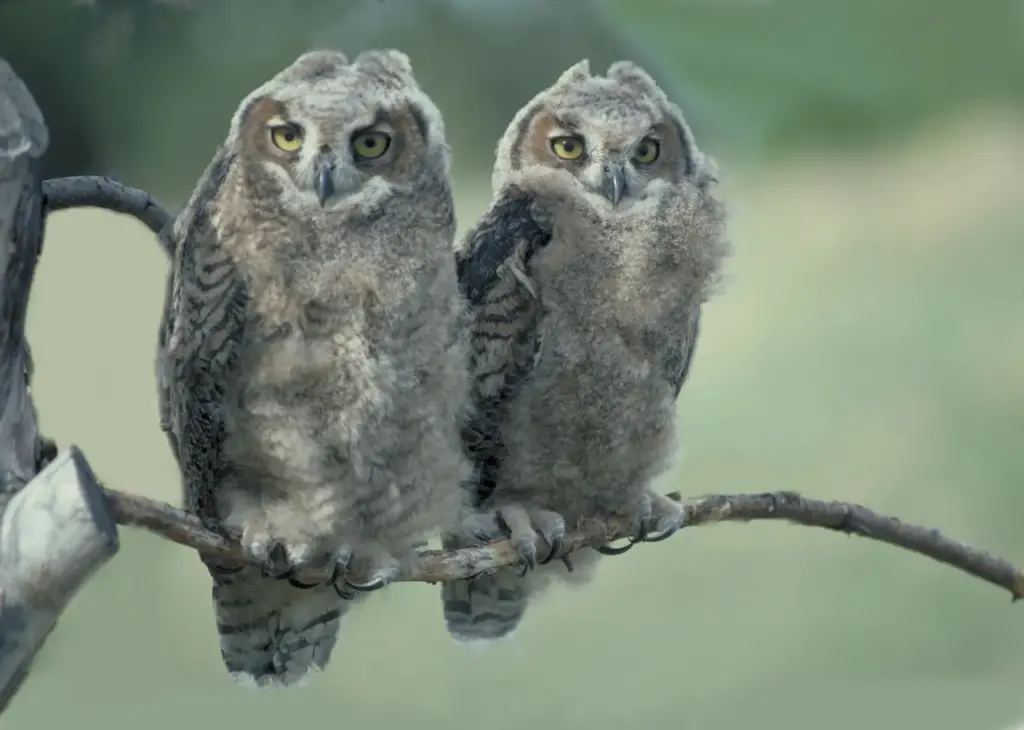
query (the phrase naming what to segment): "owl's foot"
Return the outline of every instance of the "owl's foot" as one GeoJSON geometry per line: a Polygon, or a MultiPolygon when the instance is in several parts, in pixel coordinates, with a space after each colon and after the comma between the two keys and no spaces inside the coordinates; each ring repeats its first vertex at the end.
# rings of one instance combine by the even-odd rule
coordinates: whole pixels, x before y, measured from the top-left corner
{"type": "Polygon", "coordinates": [[[259,567],[263,576],[276,580],[287,580],[294,586],[304,588],[311,587],[319,582],[309,578],[325,572],[324,578],[329,576],[332,559],[324,554],[319,540],[299,529],[297,525],[284,525],[273,522],[265,515],[251,515],[243,528],[240,540],[241,547],[259,567]]]}
{"type": "Polygon", "coordinates": [[[285,577],[290,585],[305,590],[311,589],[326,585],[334,585],[337,576],[344,572],[351,559],[351,549],[346,545],[325,559],[320,561],[316,566],[304,569],[300,568],[293,568],[285,577]]]}
{"type": "Polygon", "coordinates": [[[345,547],[348,557],[344,562],[338,561],[330,582],[340,597],[347,600],[354,600],[358,593],[372,592],[384,588],[395,580],[401,572],[401,564],[389,551],[382,546],[370,543],[355,550],[345,547]],[[353,581],[348,578],[357,575],[365,579],[358,582],[353,581]]]}
{"type": "Polygon", "coordinates": [[[617,548],[610,545],[599,546],[594,549],[601,554],[611,556],[622,555],[639,542],[660,542],[670,537],[684,526],[685,514],[683,506],[674,500],[648,489],[638,504],[634,519],[636,525],[635,536],[628,538],[627,544],[617,548]]]}
{"type": "Polygon", "coordinates": [[[512,543],[522,561],[521,576],[541,565],[545,565],[556,559],[562,560],[571,571],[571,566],[567,559],[571,548],[568,543],[564,517],[558,513],[538,508],[514,504],[495,509],[494,516],[497,525],[512,543]],[[543,558],[538,559],[538,539],[543,540],[546,549],[543,558]]]}
{"type": "Polygon", "coordinates": [[[681,503],[666,496],[649,491],[647,497],[651,503],[651,509],[648,520],[643,541],[651,543],[666,540],[685,526],[685,508],[681,503]]]}

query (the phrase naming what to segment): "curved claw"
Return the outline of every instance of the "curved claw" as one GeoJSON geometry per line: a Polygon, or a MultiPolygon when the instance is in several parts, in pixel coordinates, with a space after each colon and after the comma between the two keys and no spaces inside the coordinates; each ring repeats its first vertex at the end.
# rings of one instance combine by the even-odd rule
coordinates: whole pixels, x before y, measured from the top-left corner
{"type": "Polygon", "coordinates": [[[275,580],[288,580],[290,583],[296,571],[294,567],[288,567],[283,572],[275,574],[269,568],[269,566],[263,566],[261,569],[261,573],[264,577],[275,580]]]}
{"type": "Polygon", "coordinates": [[[219,575],[233,575],[243,570],[248,566],[242,565],[235,567],[226,567],[219,565],[214,565],[207,563],[208,567],[219,575]]]}
{"type": "Polygon", "coordinates": [[[551,548],[549,553],[546,558],[536,561],[540,565],[546,565],[554,560],[558,556],[564,552],[564,542],[561,537],[556,537],[551,544],[551,548]]]}
{"type": "Polygon", "coordinates": [[[370,583],[362,584],[356,584],[351,582],[346,578],[342,578],[343,581],[346,587],[359,592],[371,592],[379,590],[387,586],[388,584],[385,580],[378,579],[370,583]]]}
{"type": "Polygon", "coordinates": [[[647,526],[642,522],[641,522],[636,536],[628,538],[631,546],[636,544],[647,540],[648,533],[647,526]]]}
{"type": "Polygon", "coordinates": [[[292,577],[287,578],[288,583],[294,587],[304,590],[308,590],[317,587],[318,584],[308,584],[302,583],[292,577]]]}
{"type": "Polygon", "coordinates": [[[356,594],[351,591],[343,581],[332,581],[331,584],[338,596],[344,600],[354,600],[357,598],[356,594]]]}
{"type": "Polygon", "coordinates": [[[501,512],[497,511],[494,516],[495,517],[495,521],[498,527],[508,539],[512,536],[512,531],[510,527],[501,512]]]}
{"type": "Polygon", "coordinates": [[[598,546],[593,548],[602,555],[611,556],[615,556],[622,555],[633,547],[635,543],[631,541],[624,546],[618,549],[610,546],[611,545],[598,546]]]}
{"type": "Polygon", "coordinates": [[[531,568],[529,564],[525,562],[523,562],[517,574],[517,577],[522,578],[526,576],[529,572],[531,568]]]}
{"type": "Polygon", "coordinates": [[[335,563],[331,576],[328,581],[339,597],[345,600],[354,600],[358,597],[346,586],[343,577],[344,569],[340,563],[335,563]]]}

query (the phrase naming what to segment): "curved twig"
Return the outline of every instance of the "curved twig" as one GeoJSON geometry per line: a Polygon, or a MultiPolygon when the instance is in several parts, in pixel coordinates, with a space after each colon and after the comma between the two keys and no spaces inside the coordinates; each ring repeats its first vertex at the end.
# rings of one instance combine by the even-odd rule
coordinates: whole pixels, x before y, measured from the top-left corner
{"type": "MultiPolygon", "coordinates": [[[[685,504],[686,526],[697,526],[726,521],[782,520],[801,525],[825,528],[868,538],[907,549],[951,566],[1009,591],[1014,601],[1024,597],[1024,573],[1006,560],[943,536],[938,530],[907,524],[895,518],[881,515],[863,506],[841,502],[810,499],[790,491],[758,494],[712,495],[691,500],[685,504]]],[[[246,558],[240,547],[205,528],[197,517],[181,509],[148,498],[105,490],[118,523],[145,529],[164,538],[208,554],[227,563],[245,563],[246,558]]],[[[469,578],[503,567],[516,565],[520,560],[510,542],[503,541],[484,546],[451,551],[428,551],[398,580],[408,582],[442,582],[469,578]]],[[[628,537],[630,528],[624,520],[599,521],[592,520],[578,526],[571,539],[572,549],[576,550],[628,537]]]]}
{"type": "Polygon", "coordinates": [[[110,178],[99,176],[77,176],[71,177],[50,179],[43,182],[43,194],[47,213],[60,210],[79,207],[96,207],[133,216],[157,235],[162,247],[169,256],[173,254],[173,245],[166,236],[161,235],[174,219],[173,215],[144,190],[128,187],[110,178]]]}

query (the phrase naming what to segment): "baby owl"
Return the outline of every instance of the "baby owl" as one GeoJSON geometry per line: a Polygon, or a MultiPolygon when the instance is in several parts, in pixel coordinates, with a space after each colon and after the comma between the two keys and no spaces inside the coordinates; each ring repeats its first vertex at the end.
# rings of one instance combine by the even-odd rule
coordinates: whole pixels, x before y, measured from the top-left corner
{"type": "Polygon", "coordinates": [[[415,81],[409,59],[398,51],[367,51],[350,62],[340,52],[306,52],[240,104],[229,131],[171,232],[177,244],[159,357],[162,414],[182,471],[186,505],[212,527],[237,538],[257,565],[235,568],[204,559],[213,578],[213,599],[224,664],[238,681],[255,686],[293,685],[328,662],[344,614],[357,594],[388,585],[429,536],[458,516],[472,469],[460,435],[468,416],[472,388],[462,322],[464,308],[452,255],[455,227],[447,148],[441,115],[415,81]]]}
{"type": "Polygon", "coordinates": [[[572,67],[517,114],[498,145],[491,207],[458,248],[459,279],[473,311],[471,363],[475,378],[475,418],[464,433],[479,474],[473,497],[478,510],[443,538],[453,548],[509,536],[523,560],[523,570],[508,569],[441,588],[447,629],[456,639],[496,639],[514,632],[530,598],[555,576],[582,583],[591,577],[598,553],[617,554],[625,551],[606,546],[567,557],[565,533],[586,516],[623,516],[636,525],[633,541],[664,539],[683,526],[682,506],[650,489],[651,481],[666,469],[675,448],[676,400],[689,371],[698,337],[702,305],[712,293],[728,250],[723,209],[713,196],[714,162],[699,152],[681,112],[643,69],[630,62],[613,63],[604,77],[591,74],[587,60],[572,67]]]}

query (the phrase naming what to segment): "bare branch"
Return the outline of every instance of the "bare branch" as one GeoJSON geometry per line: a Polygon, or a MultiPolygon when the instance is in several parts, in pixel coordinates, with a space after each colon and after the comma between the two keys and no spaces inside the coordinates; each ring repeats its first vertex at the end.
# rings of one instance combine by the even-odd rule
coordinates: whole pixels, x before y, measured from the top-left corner
{"type": "Polygon", "coordinates": [[[51,212],[78,207],[96,207],[133,216],[158,236],[162,246],[169,257],[173,252],[173,246],[168,237],[161,235],[175,218],[149,194],[142,190],[125,186],[110,178],[98,176],[77,176],[43,181],[43,192],[46,212],[51,212]]]}
{"type": "MultiPolygon", "coordinates": [[[[862,506],[840,502],[809,499],[794,493],[778,492],[765,494],[711,495],[695,499],[685,504],[686,524],[691,527],[726,521],[782,520],[800,525],[825,528],[868,538],[910,550],[947,564],[1009,591],[1015,601],[1024,595],[1024,573],[1005,560],[943,536],[936,530],[904,523],[897,519],[878,514],[862,506]]],[[[157,535],[210,555],[225,563],[241,564],[247,560],[240,547],[206,529],[197,517],[178,508],[142,497],[106,490],[117,523],[143,528],[157,535]]],[[[503,541],[484,546],[451,551],[429,551],[398,580],[409,582],[442,582],[467,578],[503,567],[516,565],[519,561],[511,542],[503,541]]],[[[630,526],[624,519],[607,522],[591,521],[578,526],[571,539],[573,551],[630,536],[630,526]]]]}
{"type": "Polygon", "coordinates": [[[53,445],[39,435],[35,406],[29,393],[32,365],[24,330],[30,291],[43,240],[45,221],[39,163],[50,141],[44,119],[30,92],[8,64],[0,58],[0,714],[6,708],[28,674],[34,658],[53,629],[60,613],[87,579],[117,550],[117,530],[100,487],[79,450],[72,448],[40,472],[42,465],[56,455],[53,445]]]}

